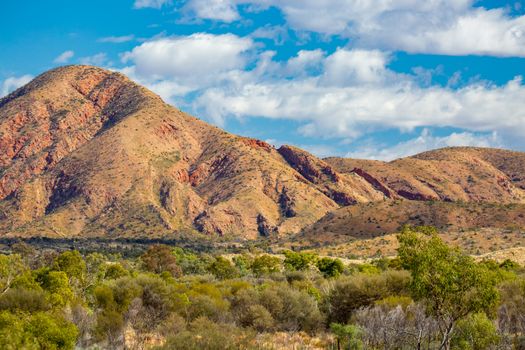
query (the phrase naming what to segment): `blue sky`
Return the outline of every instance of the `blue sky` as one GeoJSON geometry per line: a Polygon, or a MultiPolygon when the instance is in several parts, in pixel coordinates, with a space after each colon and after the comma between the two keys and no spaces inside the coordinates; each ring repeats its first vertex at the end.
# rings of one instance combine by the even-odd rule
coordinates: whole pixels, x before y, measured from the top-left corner
{"type": "Polygon", "coordinates": [[[427,0],[186,0],[45,1],[29,0],[22,2],[0,1],[0,97],[44,71],[65,64],[92,64],[120,71],[161,95],[167,102],[234,133],[266,140],[276,145],[287,143],[302,147],[320,156],[332,155],[384,159],[391,159],[439,147],[465,145],[503,147],[525,151],[525,86],[520,77],[525,73],[525,3],[519,1],[427,0]]]}

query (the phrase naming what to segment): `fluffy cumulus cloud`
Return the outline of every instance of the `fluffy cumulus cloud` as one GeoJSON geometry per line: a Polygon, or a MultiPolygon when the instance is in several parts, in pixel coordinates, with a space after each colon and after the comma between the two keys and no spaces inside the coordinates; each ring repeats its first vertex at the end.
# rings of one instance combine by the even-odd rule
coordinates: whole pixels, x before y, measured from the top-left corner
{"type": "Polygon", "coordinates": [[[469,132],[454,132],[447,136],[433,136],[429,130],[425,128],[418,137],[399,143],[393,146],[389,147],[372,142],[365,145],[357,151],[345,154],[345,157],[364,159],[390,160],[413,155],[429,150],[438,148],[460,146],[491,147],[500,147],[502,143],[496,132],[488,134],[476,134],[469,132]]]}
{"type": "Polygon", "coordinates": [[[248,38],[242,38],[232,34],[217,35],[201,33],[197,33],[189,36],[161,38],[143,43],[122,56],[122,60],[129,65],[124,72],[155,90],[164,97],[174,96],[210,86],[225,79],[232,80],[228,77],[244,68],[247,61],[247,53],[253,46],[252,40],[248,38]]]}
{"type": "MultiPolygon", "coordinates": [[[[411,140],[391,147],[373,144],[356,155],[385,159],[389,159],[440,146],[465,145],[489,146],[506,145],[505,141],[523,139],[525,131],[525,87],[519,76],[501,85],[480,81],[458,86],[455,81],[445,86],[432,84],[426,73],[416,69],[411,73],[398,73],[389,68],[391,53],[375,49],[340,48],[330,53],[320,50],[302,50],[286,60],[279,60],[275,52],[256,45],[252,37],[240,37],[233,34],[197,33],[187,36],[157,38],[143,43],[122,55],[122,61],[127,65],[122,71],[139,82],[146,85],[168,101],[222,126],[228,118],[242,119],[256,117],[297,121],[300,126],[298,132],[307,137],[337,140],[348,150],[354,140],[363,140],[371,133],[389,130],[408,132],[418,129],[451,128],[463,131],[444,136],[434,136],[428,131],[411,140]]],[[[327,155],[330,150],[322,145],[311,146],[319,154],[327,155]]],[[[525,143],[518,141],[514,146],[523,147],[525,143]]]]}
{"type": "Polygon", "coordinates": [[[281,10],[289,26],[300,31],[308,31],[351,38],[355,45],[365,48],[379,48],[385,50],[400,50],[416,53],[432,53],[454,55],[474,54],[479,55],[510,56],[525,56],[525,16],[511,16],[505,8],[486,9],[474,6],[475,0],[401,0],[397,1],[383,0],[187,0],[182,9],[191,9],[191,13],[198,18],[219,20],[230,22],[239,19],[238,5],[246,4],[262,8],[275,7],[281,10]]]}
{"type": "Polygon", "coordinates": [[[53,62],[59,64],[63,64],[68,62],[74,56],[74,52],[70,50],[64,52],[55,58],[53,62]]]}
{"type": "Polygon", "coordinates": [[[340,49],[334,53],[321,58],[321,70],[317,75],[287,79],[278,78],[280,73],[288,70],[288,63],[265,63],[265,67],[270,67],[270,76],[254,70],[242,84],[224,84],[204,89],[194,102],[195,109],[205,116],[219,123],[229,116],[241,118],[252,117],[281,118],[301,121],[304,125],[299,129],[305,136],[320,137],[336,137],[346,139],[355,139],[370,131],[390,129],[410,131],[418,127],[453,127],[478,132],[491,132],[496,130],[506,135],[525,136],[525,89],[519,76],[500,87],[483,82],[467,85],[458,89],[439,86],[422,87],[414,76],[393,72],[386,67],[389,55],[374,50],[370,51],[340,49]]]}
{"type": "Polygon", "coordinates": [[[16,77],[10,77],[4,80],[0,86],[0,97],[2,97],[6,95],[20,87],[26,84],[32,80],[33,76],[29,75],[22,75],[24,76],[16,77]]]}

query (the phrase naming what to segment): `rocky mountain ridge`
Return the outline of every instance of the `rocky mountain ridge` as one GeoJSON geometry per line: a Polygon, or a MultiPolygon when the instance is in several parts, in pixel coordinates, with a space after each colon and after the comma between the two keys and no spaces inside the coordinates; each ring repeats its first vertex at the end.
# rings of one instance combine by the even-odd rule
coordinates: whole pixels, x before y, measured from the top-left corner
{"type": "Polygon", "coordinates": [[[523,203],[525,199],[525,153],[500,150],[463,148],[432,151],[390,163],[336,158],[320,159],[294,146],[283,146],[278,149],[262,141],[229,134],[165,103],[158,96],[118,73],[90,66],[66,66],[46,72],[25,86],[0,100],[0,234],[11,236],[89,237],[94,236],[123,237],[163,237],[184,232],[252,239],[262,236],[278,236],[299,233],[333,212],[370,203],[417,201],[523,203]]]}

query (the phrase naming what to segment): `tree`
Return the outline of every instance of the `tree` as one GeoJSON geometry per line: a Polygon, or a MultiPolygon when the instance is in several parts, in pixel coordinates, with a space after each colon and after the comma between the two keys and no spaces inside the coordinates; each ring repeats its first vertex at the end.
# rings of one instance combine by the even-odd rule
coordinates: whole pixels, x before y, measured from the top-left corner
{"type": "Polygon", "coordinates": [[[50,303],[54,306],[58,307],[62,307],[67,305],[71,303],[75,296],[70,286],[68,277],[65,272],[61,271],[51,271],[45,268],[37,271],[36,281],[37,280],[45,291],[49,293],[48,299],[50,303]]]}
{"type": "Polygon", "coordinates": [[[40,349],[73,349],[75,345],[78,334],[78,329],[71,323],[60,317],[54,317],[50,314],[40,312],[33,315],[32,316],[27,327],[28,331],[33,335],[40,349]]]}
{"type": "Polygon", "coordinates": [[[464,350],[484,350],[492,347],[498,345],[500,338],[493,322],[483,313],[478,313],[474,314],[470,314],[466,319],[459,320],[456,327],[456,331],[452,337],[451,344],[453,348],[464,350]]]}
{"type": "Polygon", "coordinates": [[[76,327],[62,317],[50,313],[38,312],[31,314],[14,314],[4,311],[0,313],[0,348],[9,350],[22,349],[46,349],[55,350],[63,349],[65,350],[74,348],[78,334],[76,327]]]}
{"type": "Polygon", "coordinates": [[[469,256],[456,249],[450,248],[438,237],[436,233],[427,229],[421,230],[405,227],[398,237],[400,245],[398,253],[404,268],[410,271],[412,279],[411,288],[415,300],[423,300],[427,308],[427,312],[438,320],[441,329],[442,339],[440,349],[450,349],[450,338],[458,321],[472,313],[483,312],[488,312],[494,308],[498,299],[498,292],[496,288],[498,281],[497,274],[482,264],[478,264],[469,256]]]}
{"type": "Polygon", "coordinates": [[[173,248],[173,253],[177,260],[177,264],[181,267],[183,274],[187,275],[190,274],[198,274],[202,275],[206,274],[208,266],[211,260],[209,256],[198,255],[188,250],[178,247],[173,248]]]}
{"type": "Polygon", "coordinates": [[[5,255],[1,254],[0,257],[0,295],[6,293],[12,286],[17,277],[21,275],[27,268],[23,263],[21,257],[17,254],[9,255],[5,255]]]}
{"type": "Polygon", "coordinates": [[[319,270],[325,278],[336,277],[340,275],[344,271],[344,266],[340,259],[334,259],[327,257],[323,257],[317,261],[317,266],[319,270]]]}
{"type": "Polygon", "coordinates": [[[288,270],[297,271],[302,271],[307,269],[314,265],[317,260],[317,255],[312,253],[300,252],[295,252],[287,250],[282,253],[285,255],[284,265],[288,270]]]}
{"type": "Polygon", "coordinates": [[[171,248],[165,245],[157,244],[152,246],[140,257],[146,270],[159,274],[163,272],[168,272],[174,277],[179,277],[182,275],[182,271],[177,263],[177,259],[172,253],[171,248]]]}
{"type": "Polygon", "coordinates": [[[70,280],[70,283],[73,285],[84,282],[85,277],[86,273],[86,264],[84,260],[79,252],[74,250],[64,252],[58,256],[55,260],[54,267],[55,270],[65,272],[70,280]]]}
{"type": "Polygon", "coordinates": [[[354,325],[345,325],[337,323],[330,324],[330,329],[336,337],[337,341],[337,349],[341,350],[341,344],[344,349],[353,350],[359,350],[363,348],[363,344],[360,338],[362,331],[358,326],[354,325]]]}
{"type": "Polygon", "coordinates": [[[257,256],[252,262],[250,267],[253,273],[258,277],[281,271],[281,260],[277,257],[273,257],[267,254],[263,254],[265,255],[257,256]]]}
{"type": "Polygon", "coordinates": [[[119,263],[112,263],[107,266],[106,269],[104,276],[104,279],[117,279],[123,277],[125,277],[129,275],[129,271],[128,271],[119,263]]]}
{"type": "Polygon", "coordinates": [[[219,279],[229,279],[238,277],[239,273],[235,266],[227,259],[221,256],[217,256],[213,262],[212,262],[208,268],[209,272],[219,279]]]}

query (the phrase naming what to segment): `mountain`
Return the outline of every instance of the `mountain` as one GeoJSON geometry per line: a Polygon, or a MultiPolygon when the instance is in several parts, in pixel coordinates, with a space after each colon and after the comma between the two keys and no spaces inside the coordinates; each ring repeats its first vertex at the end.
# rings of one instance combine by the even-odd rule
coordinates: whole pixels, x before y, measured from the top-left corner
{"type": "Polygon", "coordinates": [[[91,66],[67,66],[48,71],[21,88],[0,100],[0,235],[15,236],[84,237],[144,237],[154,238],[197,233],[251,239],[263,236],[287,236],[299,233],[304,237],[330,240],[337,236],[368,237],[395,230],[403,223],[423,223],[446,227],[525,225],[522,214],[525,201],[525,153],[483,148],[451,148],[437,150],[389,162],[335,158],[320,159],[297,147],[283,146],[278,149],[262,141],[230,134],[185,113],[163,102],[160,97],[118,73],[91,66]]]}
{"type": "Polygon", "coordinates": [[[303,238],[323,241],[348,240],[349,237],[367,239],[394,232],[404,225],[432,225],[444,230],[455,231],[468,230],[488,227],[501,229],[516,228],[525,228],[525,153],[499,149],[456,147],[435,150],[388,162],[339,158],[328,158],[324,161],[342,174],[359,174],[390,200],[358,205],[338,209],[328,214],[316,223],[305,228],[303,232],[303,238]]]}
{"type": "Polygon", "coordinates": [[[229,134],[164,103],[158,96],[133,82],[121,74],[89,66],[66,66],[44,73],[28,84],[0,100],[0,233],[5,235],[48,236],[55,237],[98,236],[119,237],[123,236],[158,237],[177,233],[198,231],[207,234],[237,236],[245,238],[294,233],[343,205],[382,200],[385,195],[356,173],[338,173],[327,163],[294,147],[283,147],[278,150],[265,142],[229,134]]]}

